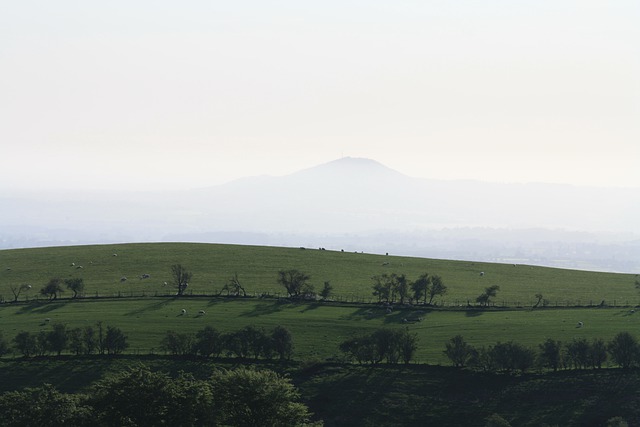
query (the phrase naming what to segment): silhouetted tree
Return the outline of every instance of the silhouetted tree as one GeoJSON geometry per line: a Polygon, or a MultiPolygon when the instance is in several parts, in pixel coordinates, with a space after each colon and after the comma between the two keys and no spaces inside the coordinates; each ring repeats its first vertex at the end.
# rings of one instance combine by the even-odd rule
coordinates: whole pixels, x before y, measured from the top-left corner
{"type": "Polygon", "coordinates": [[[423,299],[423,303],[425,303],[426,305],[427,291],[431,283],[431,276],[427,273],[423,273],[425,274],[420,275],[418,279],[411,283],[411,287],[413,300],[416,302],[420,302],[421,299],[423,299]]]}
{"type": "Polygon", "coordinates": [[[127,341],[127,336],[119,328],[111,326],[107,326],[107,327],[104,339],[104,348],[108,355],[116,355],[121,353],[128,348],[129,345],[127,341]]]}
{"type": "Polygon", "coordinates": [[[640,361],[640,347],[636,338],[628,332],[620,332],[609,342],[608,346],[609,352],[614,362],[624,369],[627,369],[633,366],[640,361]]]}
{"type": "Polygon", "coordinates": [[[483,293],[476,298],[476,302],[480,303],[483,306],[488,306],[490,303],[490,299],[496,296],[497,292],[500,288],[498,285],[494,285],[487,287],[483,293]]]}
{"type": "Polygon", "coordinates": [[[320,295],[323,300],[327,300],[331,295],[333,291],[333,287],[330,283],[329,281],[325,281],[323,285],[323,289],[321,290],[320,295]]]}
{"type": "Polygon", "coordinates": [[[69,289],[73,292],[73,297],[71,298],[75,298],[84,291],[85,286],[84,282],[82,278],[72,278],[70,279],[65,279],[64,283],[67,287],[69,289]]]}
{"type": "Polygon", "coordinates": [[[278,283],[285,287],[289,297],[296,298],[301,296],[306,285],[308,280],[311,279],[309,275],[303,273],[296,269],[289,270],[280,270],[278,273],[278,283]]]}
{"type": "Polygon", "coordinates": [[[441,277],[437,275],[431,276],[431,283],[427,290],[429,298],[428,305],[432,305],[433,301],[436,296],[441,296],[445,295],[448,290],[443,281],[441,277]]]}
{"type": "Polygon", "coordinates": [[[62,280],[59,278],[52,278],[40,291],[41,294],[48,297],[50,301],[57,299],[58,295],[63,292],[62,284],[62,280]]]}
{"type": "Polygon", "coordinates": [[[221,334],[214,328],[210,326],[207,326],[196,333],[195,346],[196,352],[202,356],[207,357],[213,356],[218,357],[224,349],[224,343],[221,334]]]}
{"type": "Polygon", "coordinates": [[[562,350],[562,346],[560,341],[556,341],[550,338],[548,338],[545,342],[539,345],[540,351],[539,355],[540,359],[541,365],[548,368],[553,369],[553,371],[557,371],[562,364],[562,359],[561,355],[562,350]]]}
{"type": "Polygon", "coordinates": [[[463,367],[467,365],[474,355],[474,350],[472,346],[465,342],[461,334],[451,338],[445,346],[445,354],[451,361],[455,367],[463,367]]]}
{"type": "Polygon", "coordinates": [[[10,289],[14,297],[14,302],[17,302],[21,293],[24,292],[28,292],[32,287],[31,285],[27,284],[23,284],[18,286],[12,285],[10,285],[10,289]]]}
{"type": "Polygon", "coordinates": [[[291,334],[288,329],[282,326],[276,326],[273,331],[271,335],[271,339],[273,344],[273,348],[279,357],[280,360],[290,359],[293,352],[293,340],[291,334]]]}
{"type": "Polygon", "coordinates": [[[192,273],[180,264],[172,265],[171,270],[173,281],[174,286],[177,290],[177,296],[182,296],[187,288],[189,283],[192,278],[192,273]]]}

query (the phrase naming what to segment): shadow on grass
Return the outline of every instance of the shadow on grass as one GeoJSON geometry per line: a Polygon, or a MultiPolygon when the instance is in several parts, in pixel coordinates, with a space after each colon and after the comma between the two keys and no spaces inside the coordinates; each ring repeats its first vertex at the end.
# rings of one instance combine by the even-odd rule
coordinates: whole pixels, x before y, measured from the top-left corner
{"type": "Polygon", "coordinates": [[[317,309],[318,308],[323,305],[320,303],[307,303],[302,310],[299,311],[302,313],[304,313],[308,311],[317,309]]]}
{"type": "Polygon", "coordinates": [[[273,302],[261,302],[255,305],[252,309],[240,315],[243,317],[258,317],[264,315],[268,315],[280,312],[286,307],[291,305],[291,302],[287,301],[277,301],[273,302]]]}
{"type": "Polygon", "coordinates": [[[384,324],[393,324],[398,323],[407,324],[411,324],[423,321],[424,319],[430,312],[429,310],[409,310],[395,309],[387,312],[387,309],[379,307],[363,307],[344,317],[347,320],[382,320],[384,324]]]}
{"type": "Polygon", "coordinates": [[[41,302],[31,303],[20,308],[15,314],[42,314],[51,312],[65,306],[70,302],[65,300],[66,301],[59,301],[41,302]]]}
{"type": "Polygon", "coordinates": [[[155,302],[125,313],[125,316],[133,316],[141,314],[148,311],[153,311],[158,310],[164,307],[177,299],[177,296],[172,298],[168,298],[160,300],[162,301],[155,302]]]}
{"type": "Polygon", "coordinates": [[[465,311],[465,316],[468,317],[478,317],[485,313],[484,312],[484,311],[480,309],[470,309],[465,311]]]}

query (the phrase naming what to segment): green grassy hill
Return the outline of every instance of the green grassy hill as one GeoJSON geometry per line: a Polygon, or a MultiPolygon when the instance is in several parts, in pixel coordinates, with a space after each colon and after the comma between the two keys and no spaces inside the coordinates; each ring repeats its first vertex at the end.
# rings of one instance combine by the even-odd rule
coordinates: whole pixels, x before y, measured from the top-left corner
{"type": "Polygon", "coordinates": [[[599,304],[602,300],[611,305],[634,305],[640,303],[640,295],[634,286],[635,277],[631,275],[568,270],[521,265],[439,260],[308,249],[184,243],[158,243],[154,244],[126,244],[25,249],[0,251],[0,295],[6,300],[13,300],[9,285],[32,284],[32,290],[24,295],[30,299],[38,296],[38,291],[51,277],[82,277],[86,285],[85,296],[150,295],[170,294],[174,290],[163,284],[171,279],[170,266],[179,262],[194,273],[188,293],[213,295],[236,273],[249,293],[284,294],[284,289],[277,284],[277,270],[295,268],[309,274],[316,289],[321,288],[324,281],[331,281],[337,298],[345,300],[374,301],[371,292],[371,277],[383,273],[404,273],[411,281],[424,273],[441,275],[450,292],[438,303],[457,305],[472,301],[489,285],[500,285],[500,291],[496,303],[527,306],[535,302],[535,294],[540,293],[554,305],[582,305],[599,304]],[[150,279],[140,279],[141,274],[150,274],[150,279]],[[121,277],[127,277],[128,281],[121,283],[121,277]]]}
{"type": "Polygon", "coordinates": [[[418,362],[436,364],[447,363],[442,351],[447,340],[459,333],[474,346],[512,340],[535,347],[549,337],[566,342],[574,338],[601,338],[607,341],[620,331],[636,331],[640,325],[640,314],[620,305],[635,304],[639,298],[632,275],[576,271],[526,266],[451,261],[302,249],[224,245],[161,243],[48,248],[0,251],[0,290],[6,301],[12,301],[9,287],[13,284],[31,283],[32,288],[18,304],[0,304],[0,330],[8,340],[21,331],[37,332],[59,321],[71,328],[96,324],[97,320],[122,328],[130,338],[130,353],[157,352],[163,335],[167,330],[194,332],[209,324],[224,332],[252,325],[270,329],[278,325],[286,326],[294,335],[296,360],[323,360],[339,356],[338,344],[346,338],[383,327],[407,328],[419,337],[418,362]],[[285,293],[276,283],[277,270],[295,268],[310,274],[318,289],[326,279],[334,285],[338,300],[372,301],[370,276],[387,272],[405,273],[411,279],[424,272],[441,275],[450,291],[441,302],[447,310],[434,310],[422,307],[395,309],[392,313],[371,304],[293,303],[282,300],[253,298],[237,300],[213,297],[225,282],[236,272],[249,293],[285,293]],[[52,277],[82,277],[86,284],[85,298],[72,301],[70,291],[54,302],[34,301],[38,291],[52,277]],[[497,301],[511,302],[511,309],[487,310],[458,310],[457,306],[472,300],[490,283],[502,286],[497,301]],[[187,297],[166,297],[176,292],[163,282],[170,281],[170,265],[180,262],[194,272],[187,297]],[[552,301],[552,309],[532,310],[533,295],[539,292],[552,301]],[[554,309],[556,300],[562,308],[567,302],[587,304],[607,300],[610,308],[587,307],[554,309]],[[150,274],[150,279],[139,279],[140,274],[150,274]],[[577,322],[584,322],[584,328],[576,328],[577,322]],[[119,282],[122,276],[129,277],[125,283],[119,282]],[[94,295],[111,297],[95,300],[94,295]],[[207,315],[199,316],[199,310],[205,310],[207,315]],[[184,307],[187,316],[179,315],[184,307]],[[525,305],[520,309],[513,308],[518,304],[525,305]]]}

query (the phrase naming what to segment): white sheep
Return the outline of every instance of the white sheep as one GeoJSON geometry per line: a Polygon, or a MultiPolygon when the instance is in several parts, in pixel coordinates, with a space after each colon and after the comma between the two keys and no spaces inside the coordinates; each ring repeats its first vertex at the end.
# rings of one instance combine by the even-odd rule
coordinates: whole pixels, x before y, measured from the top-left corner
{"type": "Polygon", "coordinates": [[[207,314],[205,312],[205,311],[206,310],[199,310],[198,314],[201,315],[207,314]]]}
{"type": "Polygon", "coordinates": [[[127,277],[123,276],[122,278],[121,276],[120,282],[124,282],[127,281],[127,277]]]}
{"type": "Polygon", "coordinates": [[[583,327],[583,323],[584,322],[580,321],[577,323],[577,327],[579,328],[583,327]]]}
{"type": "Polygon", "coordinates": [[[187,312],[186,309],[182,309],[181,311],[181,315],[186,315],[187,312]]]}

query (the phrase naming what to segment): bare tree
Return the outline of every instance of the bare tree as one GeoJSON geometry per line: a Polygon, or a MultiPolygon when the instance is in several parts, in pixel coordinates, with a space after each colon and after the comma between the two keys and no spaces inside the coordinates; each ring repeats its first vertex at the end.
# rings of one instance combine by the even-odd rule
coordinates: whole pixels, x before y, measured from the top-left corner
{"type": "Polygon", "coordinates": [[[28,292],[31,288],[32,286],[27,284],[23,284],[18,286],[10,285],[10,288],[14,296],[14,302],[17,302],[19,297],[22,292],[28,292]]]}
{"type": "Polygon", "coordinates": [[[192,273],[180,264],[172,265],[171,270],[173,278],[174,285],[177,289],[177,296],[183,295],[185,291],[188,286],[188,284],[192,277],[192,273]]]}
{"type": "Polygon", "coordinates": [[[305,289],[305,286],[310,278],[310,276],[303,273],[296,269],[292,269],[290,270],[280,270],[278,273],[278,283],[284,286],[288,293],[290,297],[295,298],[300,297],[305,289]]]}

